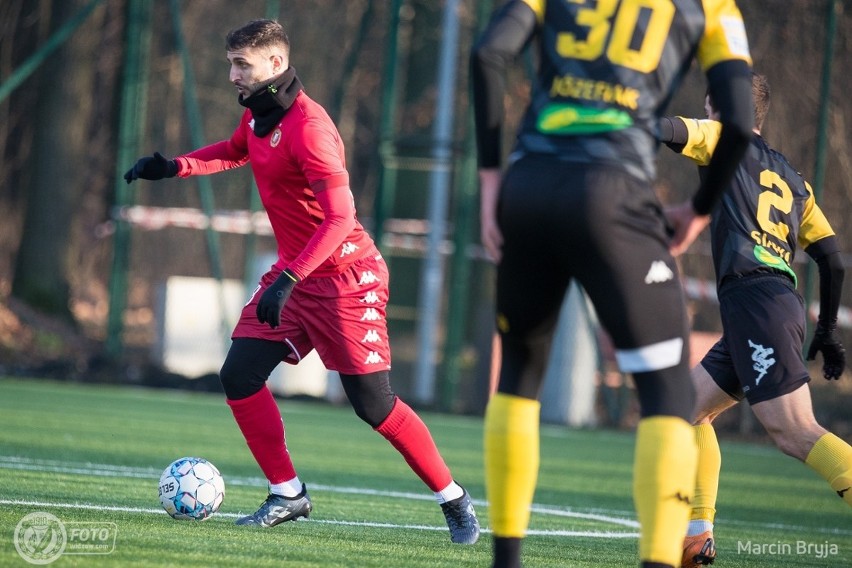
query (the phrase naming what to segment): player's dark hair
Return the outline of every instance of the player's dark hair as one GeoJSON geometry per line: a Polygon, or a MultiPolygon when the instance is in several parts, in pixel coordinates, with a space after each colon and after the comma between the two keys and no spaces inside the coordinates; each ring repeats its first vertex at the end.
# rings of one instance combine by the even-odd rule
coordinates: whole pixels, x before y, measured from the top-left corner
{"type": "Polygon", "coordinates": [[[285,55],[289,56],[289,38],[280,23],[274,20],[261,19],[251,21],[244,25],[229,32],[226,37],[226,48],[230,51],[248,48],[261,48],[280,47],[284,49],[285,55]]]}
{"type": "Polygon", "coordinates": [[[764,75],[752,72],[752,93],[754,101],[754,114],[755,126],[759,129],[761,129],[770,107],[770,89],[768,81],[764,75]]]}
{"type": "MultiPolygon", "coordinates": [[[[766,76],[752,71],[752,95],[754,103],[754,124],[757,129],[761,130],[765,119],[769,112],[771,92],[769,84],[766,76]]],[[[709,99],[710,104],[715,110],[715,105],[708,89],[705,94],[709,99]]]]}

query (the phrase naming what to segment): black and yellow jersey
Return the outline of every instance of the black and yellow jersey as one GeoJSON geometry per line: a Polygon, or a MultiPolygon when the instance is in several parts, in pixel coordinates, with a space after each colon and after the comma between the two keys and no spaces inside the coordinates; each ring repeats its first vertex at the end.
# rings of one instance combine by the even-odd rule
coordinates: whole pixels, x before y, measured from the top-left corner
{"type": "MultiPolygon", "coordinates": [[[[531,100],[518,135],[515,152],[554,155],[565,161],[609,164],[624,168],[645,181],[655,176],[656,124],[694,57],[705,72],[720,62],[739,60],[751,64],[744,24],[734,0],[516,0],[508,5],[523,3],[535,14],[534,29],[524,30],[529,36],[515,40],[492,41],[494,52],[520,50],[534,38],[538,53],[538,69],[532,87],[531,100]]],[[[491,34],[508,36],[511,23],[492,22],[491,34]]],[[[491,148],[484,148],[483,166],[491,168],[491,148]]],[[[501,113],[498,104],[487,101],[479,105],[501,113]]],[[[506,9],[503,14],[506,20],[514,17],[516,30],[519,18],[506,9]]],[[[480,149],[492,143],[484,136],[480,137],[480,149]]],[[[488,124],[498,120],[485,117],[480,122],[488,124]]]]}
{"type": "MultiPolygon", "coordinates": [[[[774,271],[786,274],[796,283],[796,277],[792,267],[797,245],[804,249],[825,238],[834,235],[834,231],[814,198],[811,186],[783,155],[771,148],[761,136],[755,135],[744,158],[737,169],[731,184],[713,213],[711,224],[712,250],[718,286],[728,277],[741,277],[755,272],[774,271]]],[[[701,167],[708,164],[718,141],[721,128],[719,122],[678,117],[687,126],[688,139],[681,152],[701,167]]]]}

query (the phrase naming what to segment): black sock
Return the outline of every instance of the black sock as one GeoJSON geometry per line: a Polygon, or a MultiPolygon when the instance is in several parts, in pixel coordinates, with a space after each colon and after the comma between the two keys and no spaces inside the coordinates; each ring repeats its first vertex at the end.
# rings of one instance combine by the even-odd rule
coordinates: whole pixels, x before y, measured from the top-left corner
{"type": "Polygon", "coordinates": [[[518,538],[494,537],[494,559],[493,568],[521,568],[520,556],[522,539],[518,538]]]}

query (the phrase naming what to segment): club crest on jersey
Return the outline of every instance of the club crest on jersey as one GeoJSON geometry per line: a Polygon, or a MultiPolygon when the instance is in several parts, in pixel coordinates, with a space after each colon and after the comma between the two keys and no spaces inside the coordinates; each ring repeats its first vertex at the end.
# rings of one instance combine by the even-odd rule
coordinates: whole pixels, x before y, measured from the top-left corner
{"type": "Polygon", "coordinates": [[[277,127],[273,132],[270,141],[270,146],[274,148],[278,145],[282,137],[282,133],[280,127],[277,127]]]}

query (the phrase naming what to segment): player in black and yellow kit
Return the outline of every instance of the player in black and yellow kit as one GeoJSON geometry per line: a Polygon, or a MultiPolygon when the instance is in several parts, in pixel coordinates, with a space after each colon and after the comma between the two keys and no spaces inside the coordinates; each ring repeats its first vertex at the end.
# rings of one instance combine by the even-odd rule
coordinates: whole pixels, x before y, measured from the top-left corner
{"type": "MultiPolygon", "coordinates": [[[[755,135],[732,181],[711,219],[711,242],[724,335],[691,372],[697,395],[695,427],[699,450],[697,484],[689,530],[684,545],[683,567],[704,565],[715,557],[713,526],[721,460],[719,445],[711,421],[745,398],[780,450],[806,463],[819,473],[848,505],[852,505],[852,446],[817,424],[812,409],[808,371],[802,357],[805,325],[805,305],[796,290],[797,276],[791,267],[798,244],[818,263],[820,279],[820,308],[817,326],[807,354],[808,360],[822,352],[824,378],[838,380],[845,366],[845,353],[837,331],[837,317],[844,274],[838,239],[813,196],[812,189],[785,157],[770,147],[759,133],[770,106],[770,89],[765,77],[754,73],[755,135]]],[[[705,105],[708,121],[669,116],[661,120],[660,139],[701,166],[701,173],[718,147],[720,126],[714,99],[708,96],[705,105]]]]}
{"type": "Polygon", "coordinates": [[[641,406],[635,457],[634,500],[641,528],[639,555],[644,568],[674,567],[680,562],[695,474],[696,445],[690,424],[695,395],[689,380],[688,329],[684,299],[673,256],[682,253],[709,222],[709,214],[744,153],[751,135],[750,54],[741,15],[733,0],[511,0],[498,9],[473,50],[471,58],[480,171],[482,243],[497,264],[497,323],[503,349],[499,385],[488,405],[485,418],[486,483],[496,567],[520,566],[521,543],[528,525],[539,462],[539,392],[559,310],[570,282],[576,279],[590,295],[600,320],[614,341],[620,370],[633,374],[641,406]],[[703,182],[682,215],[673,220],[670,233],[654,189],[658,121],[694,56],[698,59],[721,111],[722,139],[703,182]],[[500,170],[507,67],[532,39],[537,43],[538,69],[532,86],[531,99],[505,174],[500,170]]]}

